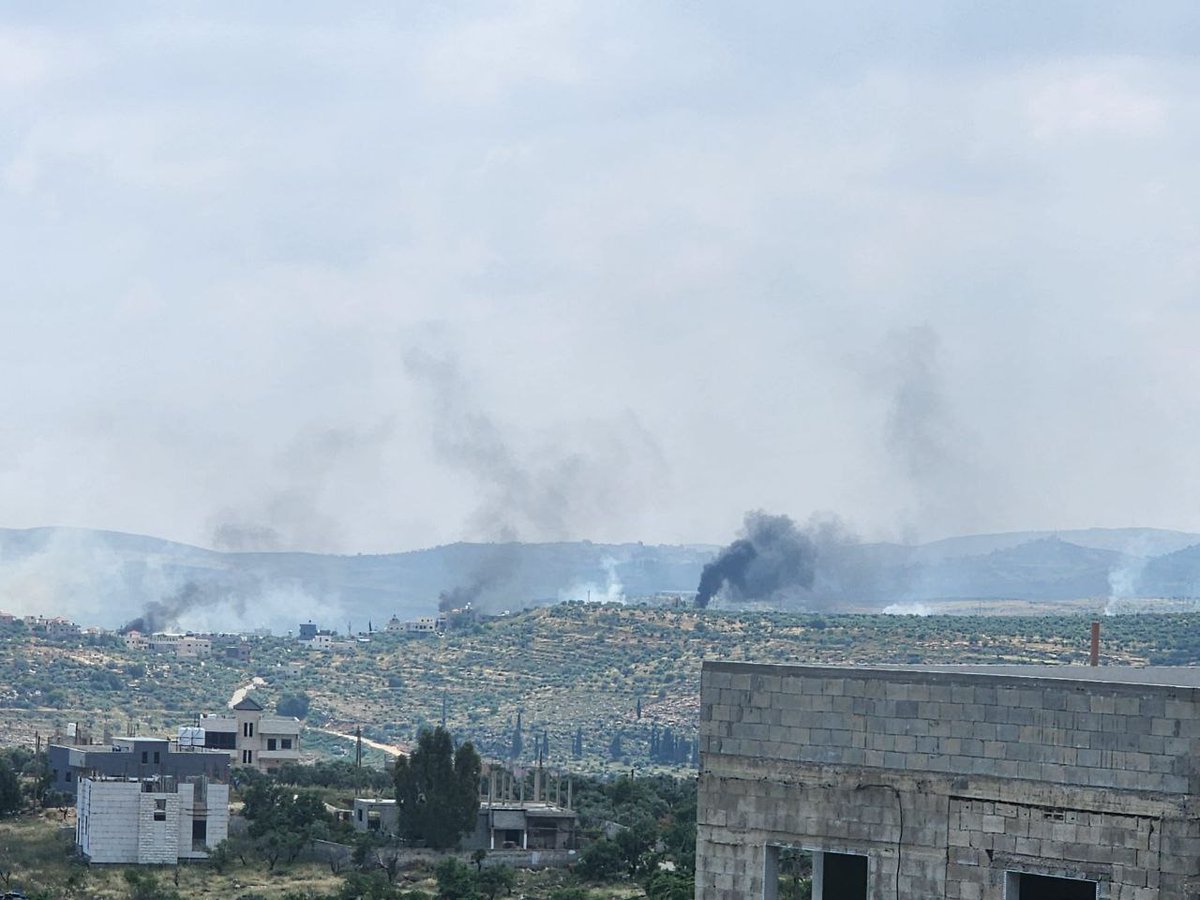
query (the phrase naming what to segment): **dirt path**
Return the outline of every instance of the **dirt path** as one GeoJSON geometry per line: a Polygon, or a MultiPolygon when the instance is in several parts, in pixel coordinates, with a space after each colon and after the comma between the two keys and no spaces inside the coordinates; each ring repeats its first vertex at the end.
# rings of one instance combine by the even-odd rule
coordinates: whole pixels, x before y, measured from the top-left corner
{"type": "MultiPolygon", "coordinates": [[[[382,743],[363,737],[362,741],[364,745],[381,751],[394,757],[408,754],[408,749],[402,746],[382,743]]],[[[355,735],[340,732],[324,728],[313,729],[333,736],[345,739],[352,742],[357,740],[355,735]]]]}
{"type": "Polygon", "coordinates": [[[241,702],[252,689],[259,686],[264,686],[266,683],[264,679],[256,676],[248,683],[236,689],[227,705],[231,708],[241,702]]]}

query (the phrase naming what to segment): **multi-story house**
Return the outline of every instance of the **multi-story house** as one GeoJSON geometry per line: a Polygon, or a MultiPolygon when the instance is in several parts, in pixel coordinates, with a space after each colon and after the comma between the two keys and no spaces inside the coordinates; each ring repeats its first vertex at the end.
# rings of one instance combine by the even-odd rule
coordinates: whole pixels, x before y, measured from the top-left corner
{"type": "Polygon", "coordinates": [[[299,761],[301,723],[297,718],[266,714],[262,705],[247,696],[231,708],[232,715],[207,715],[200,718],[198,724],[204,731],[204,747],[227,751],[234,766],[250,766],[264,772],[275,772],[284,762],[299,761]]]}

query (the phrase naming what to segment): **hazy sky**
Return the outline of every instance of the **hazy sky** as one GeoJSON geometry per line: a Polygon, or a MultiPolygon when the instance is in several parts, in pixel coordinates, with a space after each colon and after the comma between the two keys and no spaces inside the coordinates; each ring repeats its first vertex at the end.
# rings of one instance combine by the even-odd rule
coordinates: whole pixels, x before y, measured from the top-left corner
{"type": "Polygon", "coordinates": [[[77,525],[148,533],[210,546],[379,551],[491,538],[725,542],[752,507],[793,514],[836,511],[865,536],[919,539],[969,531],[1104,525],[1200,526],[1200,9],[1193,3],[569,3],[288,3],[8,3],[0,15],[0,272],[0,526],[77,525]]]}

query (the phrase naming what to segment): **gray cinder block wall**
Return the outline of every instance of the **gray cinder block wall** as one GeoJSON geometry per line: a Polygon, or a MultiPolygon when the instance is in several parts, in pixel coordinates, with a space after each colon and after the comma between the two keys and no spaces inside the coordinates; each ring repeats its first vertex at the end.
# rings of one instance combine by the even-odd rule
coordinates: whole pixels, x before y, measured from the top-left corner
{"type": "Polygon", "coordinates": [[[703,666],[696,900],[772,897],[776,847],[865,855],[870,900],[1013,900],[1012,872],[1096,881],[1099,900],[1195,900],[1200,897],[1200,766],[1200,670],[1051,667],[867,668],[780,666],[710,662],[703,666]]]}

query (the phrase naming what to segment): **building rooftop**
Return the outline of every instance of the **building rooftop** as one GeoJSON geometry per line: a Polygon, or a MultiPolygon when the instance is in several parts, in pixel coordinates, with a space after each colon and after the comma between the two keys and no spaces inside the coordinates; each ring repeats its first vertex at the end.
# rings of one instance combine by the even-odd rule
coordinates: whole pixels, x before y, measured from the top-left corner
{"type": "Polygon", "coordinates": [[[888,680],[920,674],[929,675],[931,681],[941,680],[937,676],[946,675],[958,679],[965,675],[1004,679],[1057,679],[1087,683],[1146,685],[1191,689],[1200,688],[1200,667],[1157,667],[1062,665],[1027,665],[1017,664],[977,665],[973,664],[953,665],[808,665],[766,664],[718,661],[704,661],[704,667],[713,671],[756,672],[779,675],[781,670],[801,676],[807,674],[824,677],[836,672],[873,676],[888,680]]]}

